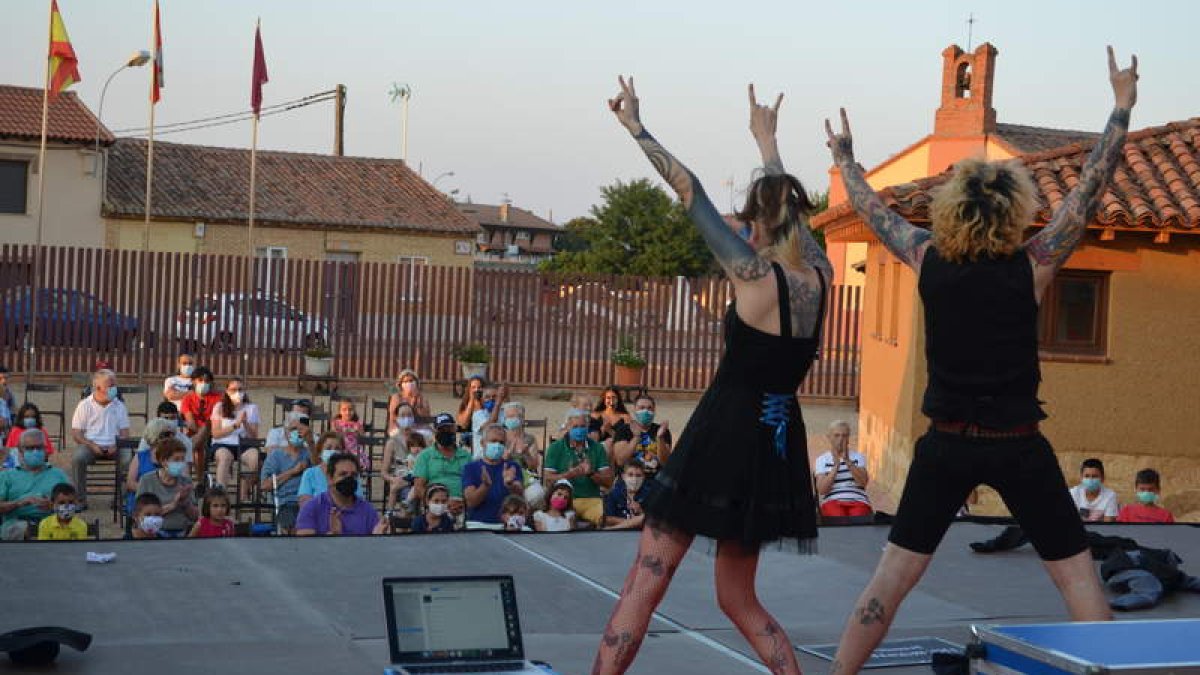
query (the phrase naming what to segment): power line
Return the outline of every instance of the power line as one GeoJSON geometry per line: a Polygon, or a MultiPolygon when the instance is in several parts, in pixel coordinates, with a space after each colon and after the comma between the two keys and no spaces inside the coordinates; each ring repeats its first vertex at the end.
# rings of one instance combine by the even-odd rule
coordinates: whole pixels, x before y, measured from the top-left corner
{"type": "MultiPolygon", "coordinates": [[[[253,119],[253,111],[248,111],[245,115],[235,118],[199,124],[194,124],[190,126],[176,127],[161,131],[156,127],[155,136],[166,135],[215,127],[244,122],[253,119]]],[[[261,113],[259,118],[275,115],[314,104],[334,100],[333,96],[321,99],[316,99],[261,113]]],[[[138,133],[122,134],[121,137],[144,137],[148,135],[148,127],[138,133]]]]}
{"type": "MultiPolygon", "coordinates": [[[[179,127],[191,127],[205,123],[229,119],[229,123],[243,121],[253,116],[253,110],[246,110],[237,112],[155,126],[156,135],[161,129],[164,133],[174,133],[169,130],[179,127]]],[[[333,99],[337,90],[328,90],[292,100],[264,107],[262,116],[296,108],[333,99]]],[[[151,129],[147,126],[114,130],[113,134],[126,134],[136,136],[147,132],[151,129]]],[[[202,126],[194,128],[205,128],[202,126]]]]}

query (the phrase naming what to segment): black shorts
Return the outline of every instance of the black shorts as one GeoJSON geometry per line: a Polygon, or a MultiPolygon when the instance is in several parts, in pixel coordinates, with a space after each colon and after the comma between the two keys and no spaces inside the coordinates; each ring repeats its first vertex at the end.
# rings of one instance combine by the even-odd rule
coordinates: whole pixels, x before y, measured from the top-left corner
{"type": "Polygon", "coordinates": [[[1052,447],[1041,433],[1025,437],[999,439],[970,437],[931,429],[917,441],[913,458],[889,539],[895,545],[917,553],[933,554],[959,509],[976,486],[984,483],[997,491],[1043,560],[1050,561],[1066,559],[1087,549],[1085,531],[1052,447]]]}
{"type": "Polygon", "coordinates": [[[206,454],[206,460],[210,462],[214,461],[216,453],[218,449],[226,449],[233,455],[234,459],[240,459],[241,455],[250,450],[259,450],[251,446],[245,446],[230,444],[210,444],[207,449],[206,454]]]}

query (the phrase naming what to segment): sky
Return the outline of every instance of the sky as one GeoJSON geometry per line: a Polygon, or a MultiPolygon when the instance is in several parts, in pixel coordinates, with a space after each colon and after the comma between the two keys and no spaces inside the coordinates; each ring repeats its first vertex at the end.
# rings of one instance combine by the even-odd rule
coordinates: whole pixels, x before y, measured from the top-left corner
{"type": "MultiPolygon", "coordinates": [[[[1139,102],[1131,124],[1135,129],[1200,115],[1194,30],[1200,22],[1200,2],[1076,0],[986,2],[975,0],[712,2],[707,0],[573,1],[250,0],[161,0],[166,86],[155,116],[161,124],[248,110],[255,19],[261,19],[270,82],[264,88],[264,106],[347,85],[346,155],[399,158],[401,151],[401,106],[387,95],[394,82],[411,86],[408,163],[439,188],[483,204],[505,200],[559,223],[588,213],[605,184],[655,175],[648,162],[605,106],[621,73],[635,76],[644,125],[698,176],[722,211],[744,190],[759,159],[748,130],[747,83],[754,81],[762,99],[785,92],[778,133],[784,162],[810,189],[825,190],[829,181],[823,122],[845,105],[853,126],[857,159],[869,168],[930,132],[939,99],[942,49],[953,43],[968,46],[968,15],[974,14],[972,44],[988,41],[998,48],[994,104],[1001,122],[1100,131],[1113,101],[1103,47],[1112,42],[1123,64],[1134,51],[1140,58],[1139,102]]],[[[152,0],[58,0],[84,79],[74,90],[96,111],[104,81],[134,51],[151,45],[152,0]]],[[[42,86],[49,0],[0,0],[5,38],[0,44],[0,83],[42,86]]],[[[325,102],[261,120],[259,148],[322,153],[333,151],[334,105],[325,102]]],[[[111,130],[144,127],[148,122],[149,67],[118,73],[107,92],[102,119],[111,130]]],[[[243,123],[157,137],[166,141],[248,148],[251,123],[243,123]]]]}

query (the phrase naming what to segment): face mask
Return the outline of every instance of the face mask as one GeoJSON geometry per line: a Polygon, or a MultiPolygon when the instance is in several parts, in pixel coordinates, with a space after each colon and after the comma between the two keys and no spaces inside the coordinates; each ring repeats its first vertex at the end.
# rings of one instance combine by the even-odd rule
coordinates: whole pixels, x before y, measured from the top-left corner
{"type": "Polygon", "coordinates": [[[23,420],[23,425],[26,429],[30,429],[37,428],[37,419],[33,417],[24,417],[23,420]]]}
{"type": "Polygon", "coordinates": [[[484,410],[490,413],[495,407],[495,400],[488,400],[484,401],[482,406],[484,410]]]}
{"type": "Polygon", "coordinates": [[[327,464],[329,460],[332,456],[338,452],[336,449],[323,449],[320,456],[322,464],[327,464]]]}
{"type": "Polygon", "coordinates": [[[519,429],[522,425],[522,420],[519,418],[506,418],[503,423],[505,428],[511,431],[519,429]]]}
{"type": "Polygon", "coordinates": [[[753,232],[752,228],[749,224],[745,224],[738,232],[739,237],[740,236],[742,240],[747,242],[751,239],[753,232]]]}
{"type": "Polygon", "coordinates": [[[1096,491],[1100,489],[1102,482],[1100,478],[1083,478],[1081,482],[1086,491],[1096,491]]]}
{"type": "Polygon", "coordinates": [[[355,476],[348,476],[334,483],[335,490],[342,496],[348,498],[354,496],[358,486],[358,482],[355,476]]]}
{"type": "Polygon", "coordinates": [[[490,460],[498,460],[502,458],[506,448],[503,443],[495,442],[491,442],[486,445],[485,452],[485,457],[490,460]]]}
{"type": "Polygon", "coordinates": [[[184,365],[180,367],[180,374],[184,377],[190,377],[194,371],[194,365],[184,365]]]}
{"type": "Polygon", "coordinates": [[[550,505],[554,510],[562,511],[566,509],[568,505],[568,500],[563,497],[554,497],[550,499],[550,505]]]}
{"type": "Polygon", "coordinates": [[[55,506],[55,511],[59,518],[63,520],[70,520],[75,513],[77,508],[76,504],[70,503],[60,504],[55,506]]]}
{"type": "Polygon", "coordinates": [[[588,437],[588,431],[587,427],[578,426],[570,428],[569,435],[570,440],[577,443],[586,441],[588,437]]]}
{"type": "Polygon", "coordinates": [[[239,391],[229,394],[230,400],[236,405],[242,404],[244,393],[239,391]]]}
{"type": "Polygon", "coordinates": [[[641,477],[632,478],[627,476],[624,480],[627,490],[631,494],[636,494],[642,486],[645,478],[641,477]]]}
{"type": "Polygon", "coordinates": [[[436,433],[435,438],[438,445],[448,448],[454,446],[455,440],[455,434],[451,431],[440,431],[436,433]]]}
{"type": "Polygon", "coordinates": [[[207,394],[211,388],[211,384],[206,382],[197,383],[195,388],[197,393],[202,396],[207,394]]]}
{"type": "Polygon", "coordinates": [[[442,503],[432,503],[428,505],[428,510],[431,515],[437,516],[441,516],[445,514],[447,510],[447,505],[442,503]]]}
{"type": "Polygon", "coordinates": [[[1136,494],[1138,501],[1144,504],[1150,505],[1155,503],[1158,496],[1156,493],[1148,491],[1138,491],[1136,494]]]}
{"type": "Polygon", "coordinates": [[[508,517],[506,524],[507,529],[514,530],[520,530],[524,528],[526,521],[525,517],[519,514],[515,514],[508,517]]]}
{"type": "Polygon", "coordinates": [[[411,393],[416,387],[416,383],[412,381],[406,381],[400,384],[402,389],[405,393],[411,393]]]}
{"type": "Polygon", "coordinates": [[[168,474],[173,477],[178,478],[186,475],[187,469],[187,464],[183,461],[173,461],[167,463],[168,474]]]}
{"type": "Polygon", "coordinates": [[[107,396],[109,400],[115,400],[119,394],[117,387],[113,386],[107,387],[107,396]]]}
{"type": "Polygon", "coordinates": [[[643,426],[647,426],[653,422],[655,415],[654,411],[646,409],[647,410],[638,410],[634,412],[634,417],[639,424],[643,426]]]}
{"type": "Polygon", "coordinates": [[[397,418],[397,423],[398,427],[403,428],[408,428],[412,426],[415,420],[413,417],[406,416],[397,418]]]}
{"type": "Polygon", "coordinates": [[[45,465],[46,457],[45,450],[40,448],[35,449],[31,448],[22,450],[22,456],[24,465],[28,468],[33,469],[39,469],[45,465]]]}
{"type": "Polygon", "coordinates": [[[304,441],[303,437],[299,431],[294,429],[289,432],[288,439],[290,444],[294,446],[298,447],[303,445],[304,441]]]}
{"type": "Polygon", "coordinates": [[[163,520],[162,516],[153,515],[143,516],[139,525],[140,529],[148,534],[154,535],[162,528],[163,520]]]}

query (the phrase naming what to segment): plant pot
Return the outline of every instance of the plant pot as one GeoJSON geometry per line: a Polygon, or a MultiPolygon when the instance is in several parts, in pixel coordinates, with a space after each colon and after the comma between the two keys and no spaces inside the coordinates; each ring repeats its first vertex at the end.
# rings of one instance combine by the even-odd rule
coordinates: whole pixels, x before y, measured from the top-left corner
{"type": "Polygon", "coordinates": [[[305,374],[309,376],[318,377],[328,377],[331,373],[333,362],[333,357],[322,358],[307,356],[305,356],[305,374]]]}
{"type": "Polygon", "coordinates": [[[488,367],[488,363],[476,363],[460,362],[464,379],[470,379],[474,377],[482,377],[486,382],[488,367]]]}
{"type": "Polygon", "coordinates": [[[618,386],[637,386],[643,384],[642,379],[644,367],[634,367],[618,365],[614,365],[615,371],[615,384],[618,386]]]}

